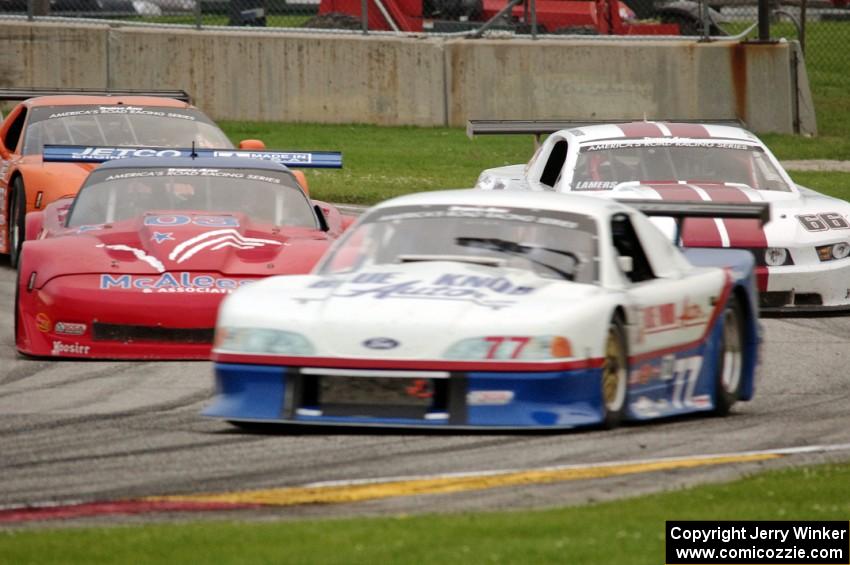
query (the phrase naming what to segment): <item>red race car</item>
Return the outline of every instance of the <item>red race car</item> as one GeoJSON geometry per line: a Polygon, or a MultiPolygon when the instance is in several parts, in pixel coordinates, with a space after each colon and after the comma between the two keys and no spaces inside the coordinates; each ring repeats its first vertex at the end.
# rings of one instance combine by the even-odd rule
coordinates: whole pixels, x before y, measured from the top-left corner
{"type": "MultiPolygon", "coordinates": [[[[158,153],[187,156],[139,157],[108,161],[90,173],[76,197],[63,199],[27,216],[28,241],[24,242],[18,274],[15,324],[16,346],[20,353],[35,356],[124,359],[208,359],[217,309],[223,297],[237,288],[269,275],[306,273],[351,220],[331,205],[310,200],[292,172],[280,161],[302,166],[340,167],[339,153],[304,153],[242,152],[231,150],[167,150],[158,153]]],[[[131,156],[136,150],[127,148],[45,147],[45,160],[92,161],[131,156]]]]}

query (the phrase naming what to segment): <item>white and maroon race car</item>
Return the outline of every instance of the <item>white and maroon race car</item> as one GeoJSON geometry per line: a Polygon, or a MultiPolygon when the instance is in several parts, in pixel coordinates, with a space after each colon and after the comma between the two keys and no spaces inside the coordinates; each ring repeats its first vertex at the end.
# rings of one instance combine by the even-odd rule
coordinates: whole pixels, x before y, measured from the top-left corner
{"type": "Polygon", "coordinates": [[[709,201],[731,203],[770,202],[774,221],[765,225],[742,219],[692,219],[685,223],[679,236],[684,247],[733,247],[752,251],[756,261],[762,312],[811,314],[850,310],[850,204],[795,184],[769,149],[754,134],[736,125],[680,122],[584,123],[556,121],[470,121],[469,134],[549,134],[527,164],[487,169],[478,177],[477,189],[513,189],[587,194],[620,199],[632,198],[677,201],[709,201]]]}

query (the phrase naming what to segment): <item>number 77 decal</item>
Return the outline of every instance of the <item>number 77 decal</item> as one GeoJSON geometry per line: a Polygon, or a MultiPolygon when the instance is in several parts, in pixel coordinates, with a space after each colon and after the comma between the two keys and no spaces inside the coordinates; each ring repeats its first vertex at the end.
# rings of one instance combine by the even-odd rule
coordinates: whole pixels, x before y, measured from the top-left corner
{"type": "Polygon", "coordinates": [[[694,392],[699,376],[703,360],[702,356],[694,356],[677,359],[672,356],[666,356],[662,362],[662,379],[673,381],[671,402],[674,408],[681,408],[693,405],[694,392]]]}

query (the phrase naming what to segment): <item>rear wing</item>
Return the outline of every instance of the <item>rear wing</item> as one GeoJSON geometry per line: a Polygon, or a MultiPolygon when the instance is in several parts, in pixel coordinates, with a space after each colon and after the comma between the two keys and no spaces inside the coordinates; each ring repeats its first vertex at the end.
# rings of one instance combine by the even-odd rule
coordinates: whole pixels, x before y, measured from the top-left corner
{"type": "MultiPolygon", "coordinates": [[[[593,125],[627,123],[641,120],[634,118],[613,118],[609,119],[571,120],[550,119],[534,120],[468,120],[466,129],[467,135],[470,139],[477,135],[504,135],[527,134],[534,135],[536,144],[538,144],[541,136],[561,130],[593,125]]],[[[659,118],[648,121],[655,121],[702,124],[728,125],[742,127],[747,127],[741,119],[697,119],[659,118]]]]}
{"type": "Polygon", "coordinates": [[[138,157],[184,157],[207,158],[243,158],[277,162],[288,167],[303,168],[342,168],[342,156],[341,152],[321,151],[276,151],[229,149],[124,147],[45,145],[43,151],[43,162],[81,162],[98,163],[118,159],[138,157]]]}
{"type": "Polygon", "coordinates": [[[621,203],[634,208],[646,215],[652,217],[670,217],[676,221],[676,233],[675,241],[680,241],[684,223],[687,218],[713,218],[757,220],[762,227],[771,220],[769,203],[764,202],[738,203],[710,202],[681,202],[650,200],[644,200],[623,198],[615,200],[621,203]]]}
{"type": "Polygon", "coordinates": [[[170,98],[179,100],[191,104],[191,96],[184,90],[152,90],[118,89],[76,88],[0,88],[0,101],[17,101],[42,96],[67,95],[121,96],[146,96],[170,98]]]}

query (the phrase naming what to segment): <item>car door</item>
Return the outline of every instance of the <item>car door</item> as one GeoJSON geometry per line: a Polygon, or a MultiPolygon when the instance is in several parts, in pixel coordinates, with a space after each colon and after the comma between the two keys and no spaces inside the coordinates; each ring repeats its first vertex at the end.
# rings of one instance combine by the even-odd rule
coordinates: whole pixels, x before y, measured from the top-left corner
{"type": "Polygon", "coordinates": [[[727,277],[721,269],[700,269],[689,267],[650,222],[636,212],[632,214],[615,214],[612,218],[612,239],[619,256],[631,257],[632,269],[625,275],[631,283],[627,289],[636,317],[632,325],[630,347],[630,390],[636,395],[631,401],[651,407],[654,415],[684,411],[709,405],[710,397],[706,391],[707,383],[713,377],[704,370],[707,338],[715,307],[719,303],[727,277]]]}

